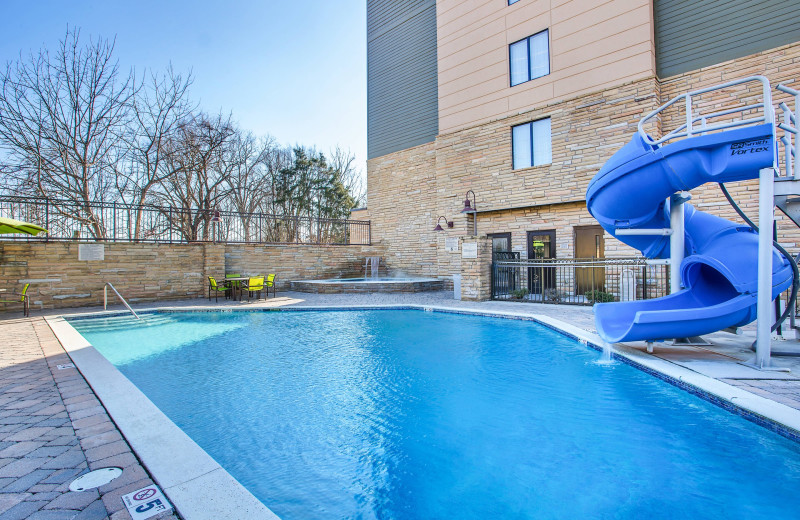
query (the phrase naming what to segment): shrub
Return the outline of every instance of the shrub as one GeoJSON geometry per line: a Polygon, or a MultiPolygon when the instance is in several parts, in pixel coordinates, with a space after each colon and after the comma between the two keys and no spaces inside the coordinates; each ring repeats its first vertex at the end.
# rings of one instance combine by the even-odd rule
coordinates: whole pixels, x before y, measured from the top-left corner
{"type": "Polygon", "coordinates": [[[529,292],[525,289],[520,288],[522,289],[516,289],[511,291],[511,296],[516,299],[523,299],[528,293],[529,292]]]}
{"type": "Polygon", "coordinates": [[[614,295],[610,293],[598,290],[592,290],[585,294],[586,298],[592,303],[599,303],[614,302],[616,299],[614,295]]]}

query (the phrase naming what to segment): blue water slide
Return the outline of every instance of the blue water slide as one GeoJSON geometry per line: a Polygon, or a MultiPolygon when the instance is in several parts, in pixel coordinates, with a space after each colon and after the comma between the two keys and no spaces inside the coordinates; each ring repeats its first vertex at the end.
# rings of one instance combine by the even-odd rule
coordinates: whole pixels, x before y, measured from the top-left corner
{"type": "MultiPolygon", "coordinates": [[[[618,235],[617,231],[623,229],[661,229],[671,227],[667,198],[678,192],[691,190],[706,183],[725,183],[757,178],[761,169],[773,165],[773,128],[770,123],[688,138],[659,147],[650,144],[639,134],[609,159],[589,184],[586,197],[588,210],[605,230],[623,242],[641,251],[649,259],[669,258],[669,237],[652,235],[618,235]]],[[[685,258],[679,267],[683,289],[675,294],[652,300],[595,304],[594,308],[597,331],[604,340],[610,342],[680,338],[706,334],[727,328],[746,325],[756,319],[758,234],[749,227],[698,210],[686,202],[683,206],[685,221],[685,258]]],[[[791,264],[773,248],[772,298],[791,286],[793,279],[791,264]]]]}

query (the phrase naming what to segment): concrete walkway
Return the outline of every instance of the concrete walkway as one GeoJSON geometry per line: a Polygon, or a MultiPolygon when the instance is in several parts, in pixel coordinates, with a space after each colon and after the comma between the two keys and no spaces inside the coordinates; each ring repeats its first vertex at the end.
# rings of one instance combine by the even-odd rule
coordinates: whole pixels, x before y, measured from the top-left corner
{"type": "Polygon", "coordinates": [[[0,520],[24,519],[39,520],[121,520],[130,518],[121,501],[121,496],[153,483],[81,375],[75,368],[48,326],[42,318],[4,320],[0,326],[2,345],[0,352],[0,520]],[[68,485],[77,477],[91,470],[111,466],[123,468],[122,475],[105,486],[81,492],[69,492],[68,485]]]}

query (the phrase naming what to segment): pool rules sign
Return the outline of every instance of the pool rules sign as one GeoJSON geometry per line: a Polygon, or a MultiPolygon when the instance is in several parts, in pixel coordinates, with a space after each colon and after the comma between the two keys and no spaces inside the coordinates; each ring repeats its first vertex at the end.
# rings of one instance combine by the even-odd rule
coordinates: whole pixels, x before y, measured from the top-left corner
{"type": "Polygon", "coordinates": [[[152,485],[122,496],[122,500],[130,515],[133,520],[143,520],[148,519],[169,511],[173,508],[171,505],[158,487],[154,485],[152,485]]]}

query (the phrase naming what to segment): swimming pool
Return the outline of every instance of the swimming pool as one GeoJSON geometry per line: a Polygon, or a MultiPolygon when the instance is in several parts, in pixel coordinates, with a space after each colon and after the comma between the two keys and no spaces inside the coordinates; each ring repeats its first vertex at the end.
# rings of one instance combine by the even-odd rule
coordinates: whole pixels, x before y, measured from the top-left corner
{"type": "Polygon", "coordinates": [[[159,313],[147,316],[148,326],[127,318],[76,320],[70,322],[179,426],[249,490],[283,518],[642,518],[782,518],[794,516],[800,502],[794,491],[800,483],[800,445],[629,366],[596,364],[600,354],[551,329],[526,321],[409,310],[364,310],[356,311],[159,313]]]}

